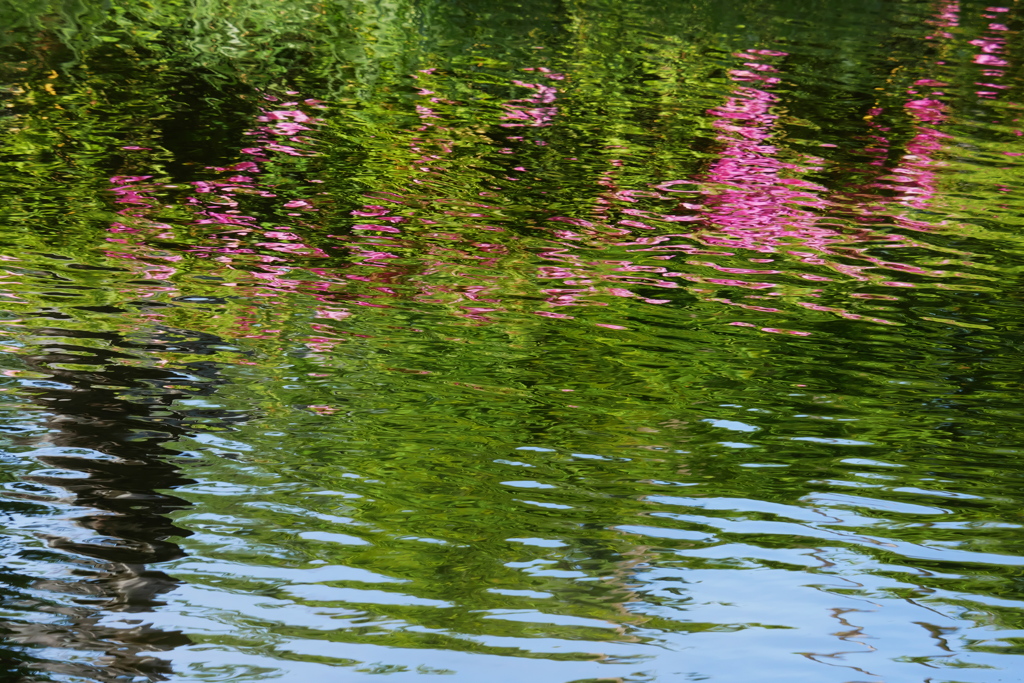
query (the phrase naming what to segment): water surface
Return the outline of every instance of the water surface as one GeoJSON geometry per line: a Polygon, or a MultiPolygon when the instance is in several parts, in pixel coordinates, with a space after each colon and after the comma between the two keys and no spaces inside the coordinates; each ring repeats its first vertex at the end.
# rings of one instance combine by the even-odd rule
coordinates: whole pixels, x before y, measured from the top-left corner
{"type": "Polygon", "coordinates": [[[1020,8],[964,1],[750,2],[373,3],[248,0],[83,3],[1,3],[0,236],[3,569],[0,578],[1,667],[6,681],[369,681],[620,682],[992,683],[1019,679],[1024,661],[1024,576],[1021,388],[1023,149],[1020,8]]]}

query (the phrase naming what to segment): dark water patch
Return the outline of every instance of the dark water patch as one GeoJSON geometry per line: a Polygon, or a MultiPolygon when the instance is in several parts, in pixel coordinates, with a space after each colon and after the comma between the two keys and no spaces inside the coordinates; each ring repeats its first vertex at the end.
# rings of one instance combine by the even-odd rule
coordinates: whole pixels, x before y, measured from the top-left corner
{"type": "MultiPolygon", "coordinates": [[[[171,539],[191,533],[172,524],[167,515],[189,503],[164,491],[195,482],[180,473],[180,451],[164,446],[186,432],[192,416],[167,409],[181,396],[197,399],[216,390],[216,365],[198,360],[168,371],[143,360],[132,347],[140,347],[117,333],[55,328],[29,328],[18,334],[38,350],[19,355],[19,369],[6,371],[8,377],[31,375],[47,379],[25,380],[19,398],[30,402],[17,410],[31,423],[30,434],[10,433],[7,449],[23,473],[7,485],[7,499],[24,502],[8,510],[7,533],[45,551],[12,553],[36,578],[12,582],[31,596],[14,602],[4,626],[8,641],[40,654],[26,665],[40,675],[68,676],[93,680],[166,680],[172,669],[157,653],[190,643],[186,634],[154,628],[144,615],[165,604],[162,596],[177,587],[178,580],[151,566],[183,556],[182,549],[171,539]],[[46,654],[59,648],[84,652],[69,660],[48,660],[46,654]],[[25,616],[36,612],[52,617],[43,623],[25,616]],[[103,653],[90,664],[90,653],[103,653]]],[[[190,341],[179,341],[178,352],[209,356],[206,345],[218,340],[190,333],[190,341]]],[[[215,411],[207,411],[203,421],[210,424],[215,411]]],[[[217,422],[232,418],[220,413],[217,422]]]]}

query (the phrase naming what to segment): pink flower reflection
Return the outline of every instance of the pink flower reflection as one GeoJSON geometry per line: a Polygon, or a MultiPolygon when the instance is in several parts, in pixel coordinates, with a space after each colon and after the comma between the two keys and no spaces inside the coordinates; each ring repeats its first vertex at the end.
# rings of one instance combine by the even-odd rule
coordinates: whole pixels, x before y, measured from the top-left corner
{"type": "Polygon", "coordinates": [[[826,189],[808,181],[785,176],[810,168],[779,160],[779,147],[772,143],[777,115],[771,112],[779,98],[768,90],[780,81],[770,74],[778,72],[775,66],[761,61],[767,56],[785,56],[777,51],[751,50],[739,55],[757,68],[730,71],[730,77],[741,84],[723,105],[709,111],[714,120],[713,127],[720,132],[717,138],[724,145],[719,158],[709,169],[702,191],[705,197],[703,215],[712,231],[702,234],[702,241],[710,245],[736,247],[762,252],[771,252],[795,240],[809,247],[822,250],[841,237],[833,230],[818,226],[816,210],[824,210],[830,205],[818,195],[826,189]]]}

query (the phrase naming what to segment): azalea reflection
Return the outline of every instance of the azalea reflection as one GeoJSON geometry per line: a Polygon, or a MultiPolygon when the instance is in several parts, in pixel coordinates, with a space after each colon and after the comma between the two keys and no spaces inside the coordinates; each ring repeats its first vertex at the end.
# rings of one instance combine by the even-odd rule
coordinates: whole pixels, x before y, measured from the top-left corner
{"type": "MultiPolygon", "coordinates": [[[[363,205],[342,209],[348,229],[333,227],[323,209],[335,200],[310,191],[300,196],[277,187],[272,167],[284,157],[316,158],[322,103],[294,92],[265,96],[250,134],[254,142],[239,151],[247,160],[209,169],[220,176],[190,183],[192,194],[183,200],[200,238],[184,252],[223,264],[233,282],[269,306],[291,296],[312,297],[317,303],[307,346],[323,352],[337,342],[337,324],[363,307],[387,307],[401,300],[446,308],[456,317],[481,325],[512,311],[556,318],[575,318],[574,308],[607,306],[617,298],[661,306],[674,300],[669,290],[684,290],[701,300],[756,313],[785,315],[794,306],[853,320],[890,321],[819,302],[822,290],[811,285],[846,280],[897,288],[914,286],[893,276],[894,272],[941,278],[949,274],[874,255],[876,243],[891,249],[923,246],[906,233],[933,231],[938,225],[923,216],[940,190],[949,115],[944,81],[920,77],[909,90],[899,115],[912,124],[913,134],[890,165],[891,129],[882,122],[895,115],[876,105],[869,113],[864,182],[835,190],[805,177],[830,170],[824,158],[793,153],[782,144],[780,115],[786,104],[777,92],[789,54],[776,50],[752,48],[736,53],[728,77],[734,86],[724,101],[707,112],[719,149],[703,172],[632,188],[620,178],[621,160],[612,157],[596,176],[591,216],[565,216],[549,211],[542,226],[512,231],[502,213],[501,192],[533,172],[526,152],[549,144],[539,133],[559,125],[568,76],[545,67],[525,67],[508,85],[526,94],[499,103],[490,113],[488,138],[458,119],[455,111],[464,104],[443,94],[450,77],[431,67],[412,73],[418,100],[413,106],[419,123],[398,133],[393,180],[363,193],[363,205]],[[497,172],[492,175],[473,170],[456,151],[487,140],[497,172]],[[516,280],[529,253],[538,260],[532,281],[516,280]],[[531,309],[515,302],[525,292],[544,303],[531,309]],[[749,265],[724,264],[719,257],[745,257],[749,265]],[[266,215],[281,217],[281,224],[266,228],[266,215]],[[600,258],[599,251],[614,249],[616,258],[600,258]]],[[[168,223],[147,217],[161,191],[148,175],[114,177],[116,197],[126,218],[111,226],[111,241],[128,244],[131,234],[147,257],[173,263],[181,253],[155,254],[150,244],[171,237],[168,223]]],[[[992,21],[983,37],[970,42],[981,50],[976,60],[992,83],[1003,75],[1006,25],[992,21]]],[[[929,42],[953,42],[961,8],[955,1],[936,5],[929,42]]],[[[273,338],[279,325],[267,323],[258,331],[243,316],[237,328],[242,336],[273,338]]],[[[765,326],[765,332],[807,333],[765,326]]],[[[988,8],[986,16],[996,17],[1004,8],[988,8]]],[[[979,97],[991,97],[997,90],[979,91],[979,97]]],[[[305,177],[312,189],[322,179],[305,177]]]]}

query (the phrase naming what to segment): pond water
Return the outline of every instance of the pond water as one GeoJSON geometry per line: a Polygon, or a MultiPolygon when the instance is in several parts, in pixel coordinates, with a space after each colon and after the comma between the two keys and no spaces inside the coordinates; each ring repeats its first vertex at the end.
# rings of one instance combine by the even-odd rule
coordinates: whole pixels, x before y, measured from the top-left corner
{"type": "Polygon", "coordinates": [[[778,0],[495,2],[307,0],[0,1],[0,504],[3,556],[0,578],[0,678],[5,681],[330,681],[852,683],[993,683],[1024,678],[1024,333],[1024,9],[963,0],[778,0]]]}

